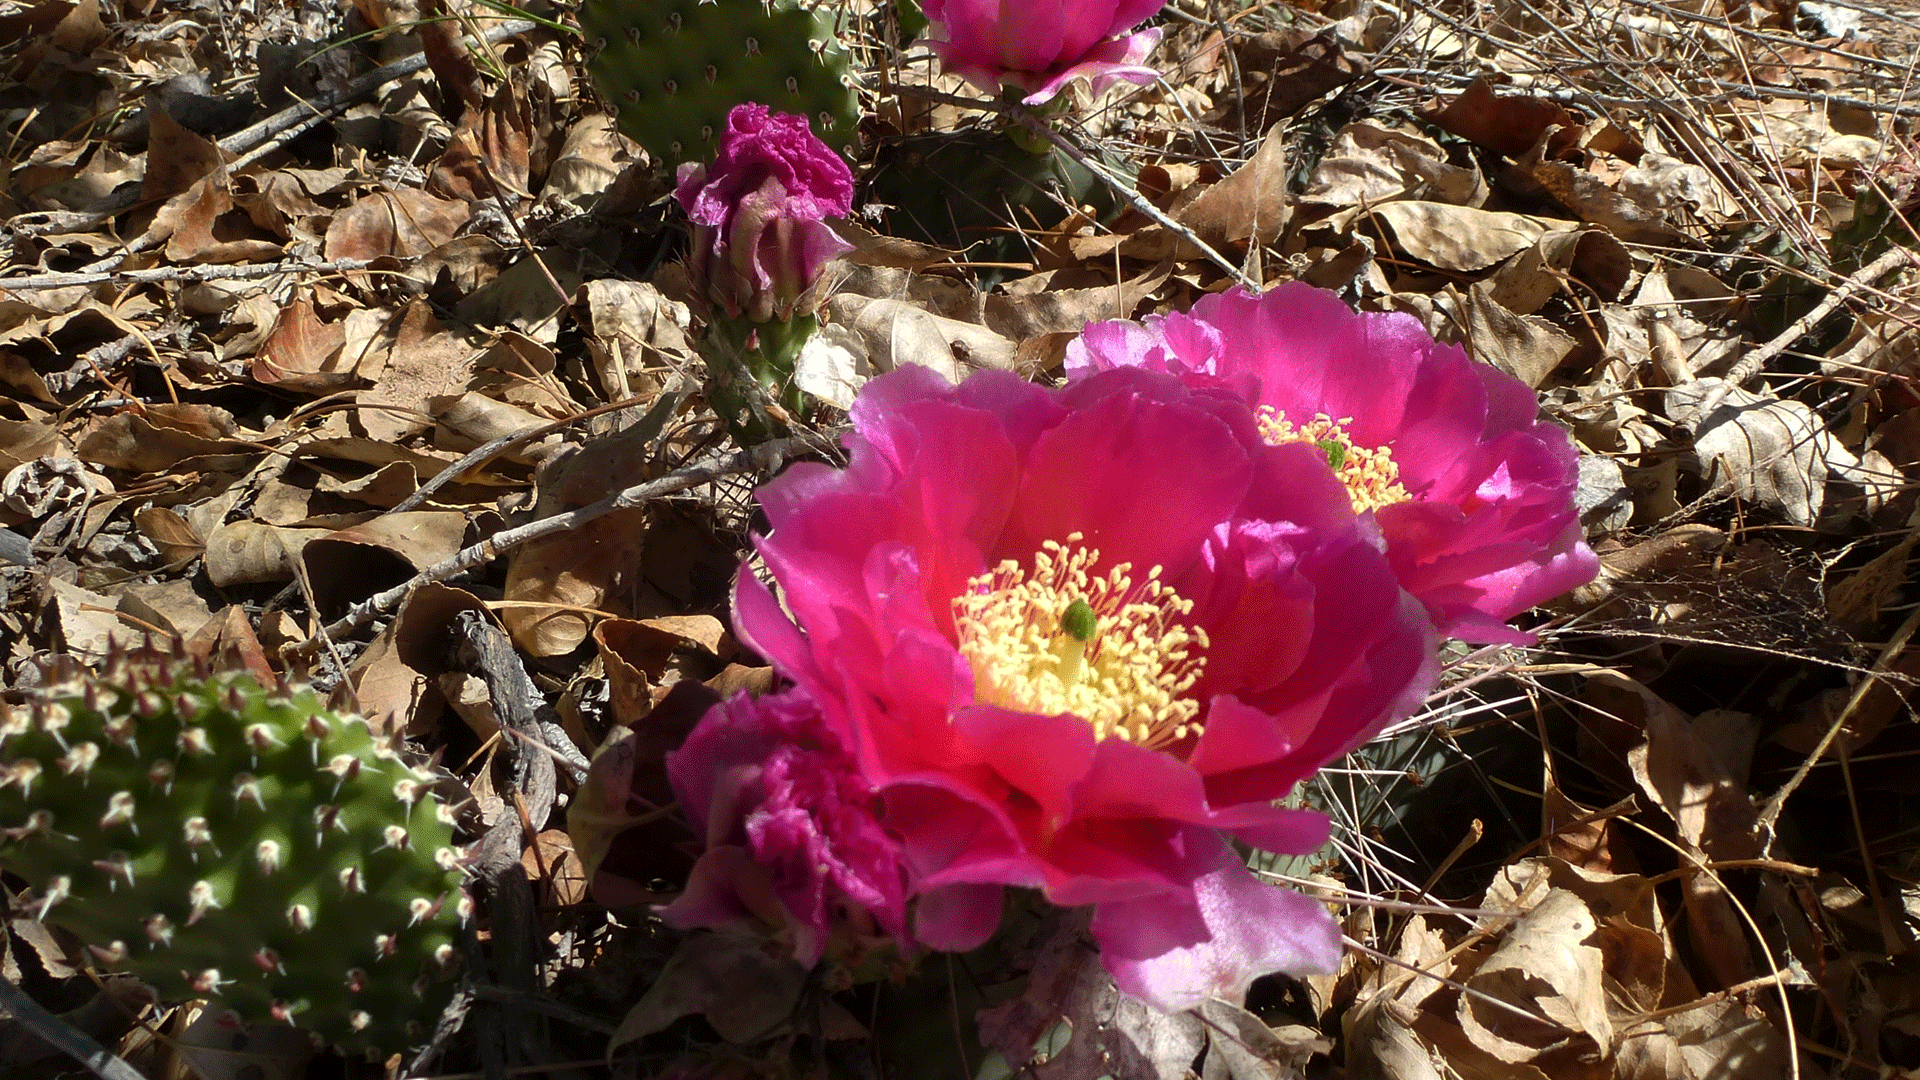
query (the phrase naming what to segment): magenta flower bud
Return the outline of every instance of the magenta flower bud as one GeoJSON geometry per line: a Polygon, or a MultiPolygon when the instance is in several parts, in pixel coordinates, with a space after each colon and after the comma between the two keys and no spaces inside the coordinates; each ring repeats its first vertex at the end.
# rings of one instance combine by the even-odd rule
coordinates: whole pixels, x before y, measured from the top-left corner
{"type": "Polygon", "coordinates": [[[932,0],[925,0],[924,11],[936,30],[929,43],[949,70],[990,91],[1010,85],[1029,91],[1023,103],[1037,106],[1053,99],[1072,79],[1089,79],[1096,95],[1117,79],[1143,85],[1154,81],[1158,72],[1143,63],[1162,37],[1160,28],[1129,32],[1162,8],[1161,0],[932,0]]]}
{"type": "Polygon", "coordinates": [[[687,163],[680,167],[675,195],[695,225],[688,269],[694,281],[705,285],[708,296],[732,318],[744,313],[753,320],[789,319],[826,264],[851,249],[822,219],[849,214],[852,201],[852,174],[847,165],[813,134],[805,116],[772,113],[766,106],[749,102],[732,109],[713,164],[687,163]]]}
{"type": "Polygon", "coordinates": [[[907,929],[907,878],[899,843],[878,820],[878,796],[810,697],[792,689],[756,699],[741,694],[712,708],[665,763],[678,801],[704,836],[705,848],[681,897],[660,912],[671,925],[719,927],[754,920],[785,928],[797,960],[810,965],[819,961],[836,929],[843,924],[890,934],[906,952],[914,947],[907,929]]]}

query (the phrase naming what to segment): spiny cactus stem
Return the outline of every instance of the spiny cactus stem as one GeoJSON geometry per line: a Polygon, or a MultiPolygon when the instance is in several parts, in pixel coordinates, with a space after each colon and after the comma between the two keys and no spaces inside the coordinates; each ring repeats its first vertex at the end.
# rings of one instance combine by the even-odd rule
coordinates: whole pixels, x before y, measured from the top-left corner
{"type": "Polygon", "coordinates": [[[306,1024],[348,1050],[396,1049],[425,1031],[445,995],[453,936],[474,910],[463,888],[465,854],[453,844],[452,810],[433,794],[426,774],[405,762],[400,732],[330,715],[311,692],[278,679],[272,687],[155,649],[114,651],[107,662],[117,681],[105,686],[63,659],[44,664],[44,684],[28,705],[0,711],[0,862],[28,881],[23,910],[78,932],[99,964],[135,973],[169,997],[212,997],[221,1015],[306,1024]],[[140,755],[142,741],[165,748],[152,762],[140,755]]]}

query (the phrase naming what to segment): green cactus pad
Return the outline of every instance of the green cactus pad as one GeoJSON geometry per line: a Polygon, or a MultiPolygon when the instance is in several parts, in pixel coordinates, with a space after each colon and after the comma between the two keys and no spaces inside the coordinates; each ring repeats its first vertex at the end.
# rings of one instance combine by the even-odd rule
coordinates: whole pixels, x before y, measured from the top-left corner
{"type": "Polygon", "coordinates": [[[203,998],[245,1022],[293,1022],[349,1052],[391,1052],[425,1041],[449,997],[457,931],[470,910],[446,808],[429,791],[431,777],[400,760],[398,737],[378,734],[363,719],[331,713],[307,688],[263,687],[253,678],[149,647],[112,655],[96,677],[67,662],[49,666],[45,688],[0,714],[0,864],[30,883],[19,902],[27,914],[74,931],[105,969],[131,972],[170,999],[203,998]]]}
{"type": "MultiPolygon", "coordinates": [[[[970,259],[985,263],[1022,263],[1032,258],[1029,246],[1016,229],[1052,228],[1068,215],[1064,205],[1089,206],[1104,221],[1116,209],[1112,193],[1092,171],[1050,146],[1036,153],[1009,132],[978,128],[966,131],[909,136],[881,146],[857,204],[886,207],[883,230],[890,235],[968,250],[970,259]]],[[[983,288],[1010,275],[1004,268],[978,272],[983,288]]]]}
{"type": "Polygon", "coordinates": [[[816,135],[839,152],[857,148],[858,111],[845,51],[838,42],[830,10],[798,0],[584,0],[578,16],[590,49],[599,49],[590,66],[597,85],[619,110],[620,127],[656,160],[669,164],[709,158],[732,107],[749,101],[809,117],[816,135]]]}

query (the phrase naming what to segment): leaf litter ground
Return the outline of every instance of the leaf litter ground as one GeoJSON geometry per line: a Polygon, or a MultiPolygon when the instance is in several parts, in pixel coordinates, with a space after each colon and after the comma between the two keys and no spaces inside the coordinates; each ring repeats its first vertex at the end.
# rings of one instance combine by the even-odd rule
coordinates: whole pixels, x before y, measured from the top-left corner
{"type": "MultiPolygon", "coordinates": [[[[699,688],[765,687],[770,675],[726,633],[727,590],[751,523],[750,488],[792,457],[827,454],[841,414],[826,405],[792,441],[738,448],[706,411],[666,177],[615,131],[589,87],[568,12],[384,0],[274,7],[53,0],[0,5],[0,100],[8,181],[0,194],[0,555],[8,684],[48,652],[98,659],[111,636],[156,631],[261,668],[295,667],[368,714],[396,717],[470,785],[475,831],[506,824],[519,868],[486,907],[464,1027],[409,1066],[424,1076],[650,1076],[692,1061],[721,1076],[1364,1077],[1844,1077],[1920,1068],[1920,980],[1911,963],[1920,893],[1912,708],[1920,611],[1907,571],[1920,530],[1909,475],[1920,466],[1913,68],[1920,18],[1842,3],[1174,4],[1157,85],[1090,101],[1066,136],[1086,169],[1017,183],[1059,185],[1066,203],[953,176],[978,132],[1019,118],[937,70],[886,4],[841,11],[862,84],[864,213],[825,309],[841,349],[804,375],[816,397],[844,404],[863,377],[904,362],[1056,375],[1064,342],[1088,320],[1167,311],[1232,282],[1302,278],[1366,307],[1401,310],[1536,388],[1582,449],[1581,505],[1602,577],[1538,616],[1540,648],[1456,653],[1428,710],[1318,777],[1303,796],[1337,821],[1328,853],[1255,865],[1336,905],[1353,943],[1337,976],[1260,982],[1244,1004],[1164,1018],[1114,994],[1069,912],[1018,912],[990,950],[890,971],[799,973],[751,947],[672,933],[645,913],[687,870],[685,827],[572,798],[589,755],[621,754],[635,791],[665,792],[658,760],[696,718],[699,688]],[[590,896],[570,831],[612,875],[590,896]],[[939,217],[892,194],[945,184],[939,217]]],[[[374,1076],[402,1066],[339,1061],[264,1031],[239,1047],[187,1008],[79,969],[74,942],[13,918],[6,977],[143,1075],[374,1076]]],[[[78,1073],[24,1021],[8,1022],[6,1076],[78,1073]]]]}

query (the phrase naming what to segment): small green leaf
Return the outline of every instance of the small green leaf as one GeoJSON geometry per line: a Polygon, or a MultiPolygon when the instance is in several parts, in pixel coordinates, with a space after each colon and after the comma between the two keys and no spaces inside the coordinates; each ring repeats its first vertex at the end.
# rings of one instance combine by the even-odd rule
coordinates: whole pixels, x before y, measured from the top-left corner
{"type": "Polygon", "coordinates": [[[1094,611],[1084,598],[1076,598],[1061,616],[1061,629],[1076,640],[1082,642],[1087,642],[1093,637],[1096,629],[1096,617],[1094,611]]]}

